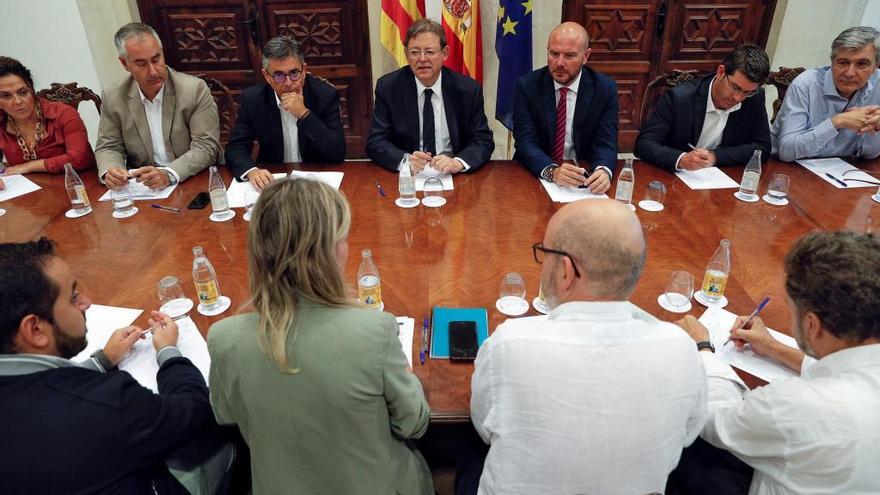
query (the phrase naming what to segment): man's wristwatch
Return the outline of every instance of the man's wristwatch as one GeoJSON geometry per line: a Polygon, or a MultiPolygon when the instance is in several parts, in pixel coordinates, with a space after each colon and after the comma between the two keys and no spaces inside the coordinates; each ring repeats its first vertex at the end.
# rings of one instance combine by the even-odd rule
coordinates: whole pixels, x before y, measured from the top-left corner
{"type": "Polygon", "coordinates": [[[711,341],[702,341],[701,342],[697,342],[696,345],[698,351],[702,351],[704,349],[708,349],[713,353],[715,353],[715,348],[711,341]]]}
{"type": "Polygon", "coordinates": [[[168,170],[163,170],[163,172],[167,175],[168,179],[169,185],[173,185],[177,183],[177,179],[173,173],[172,173],[168,170]]]}
{"type": "Polygon", "coordinates": [[[541,177],[545,180],[549,182],[553,183],[553,170],[559,167],[557,166],[559,165],[548,165],[541,173],[541,177]]]}

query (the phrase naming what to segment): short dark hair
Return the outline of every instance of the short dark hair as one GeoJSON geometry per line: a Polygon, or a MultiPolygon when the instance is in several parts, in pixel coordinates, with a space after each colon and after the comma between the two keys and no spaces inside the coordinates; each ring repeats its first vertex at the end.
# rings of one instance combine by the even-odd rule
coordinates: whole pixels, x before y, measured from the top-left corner
{"type": "Polygon", "coordinates": [[[404,47],[407,47],[410,40],[417,35],[423,33],[433,33],[440,37],[440,44],[441,50],[447,46],[445,31],[439,23],[428,18],[420,18],[413,23],[407,30],[404,41],[404,47]]]}
{"type": "Polygon", "coordinates": [[[880,338],[880,241],[872,234],[861,234],[845,231],[811,233],[797,241],[785,259],[786,290],[801,315],[807,312],[815,313],[825,328],[838,338],[860,342],[870,338],[880,338]]]}
{"type": "Polygon", "coordinates": [[[733,74],[735,70],[739,70],[749,80],[760,85],[765,83],[769,74],[769,59],[764,50],[754,44],[746,43],[738,46],[729,54],[724,58],[723,63],[726,74],[733,74]]]}
{"type": "Polygon", "coordinates": [[[268,69],[269,60],[282,60],[291,57],[295,57],[302,65],[304,62],[304,55],[300,43],[292,37],[284,35],[271,38],[264,46],[262,52],[262,65],[264,69],[268,69]]]}
{"type": "Polygon", "coordinates": [[[54,305],[60,293],[60,287],[45,274],[45,267],[54,254],[54,243],[44,236],[38,240],[24,243],[8,243],[0,244],[0,300],[5,308],[0,314],[0,354],[15,354],[14,343],[22,318],[32,314],[54,323],[54,305]]]}
{"type": "Polygon", "coordinates": [[[9,75],[16,75],[23,79],[29,88],[34,89],[34,84],[31,73],[21,62],[16,59],[10,57],[0,56],[0,78],[9,75]]]}

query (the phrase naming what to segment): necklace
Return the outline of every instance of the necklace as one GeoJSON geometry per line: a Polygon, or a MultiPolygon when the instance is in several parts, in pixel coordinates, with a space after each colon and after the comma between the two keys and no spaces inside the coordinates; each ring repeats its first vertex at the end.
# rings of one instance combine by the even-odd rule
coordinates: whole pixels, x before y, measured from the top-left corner
{"type": "Polygon", "coordinates": [[[36,160],[38,157],[36,151],[37,147],[45,136],[42,110],[38,100],[36,106],[36,113],[37,121],[35,127],[35,137],[33,145],[29,146],[15,119],[10,116],[10,122],[17,136],[17,142],[22,151],[25,160],[36,160]]]}

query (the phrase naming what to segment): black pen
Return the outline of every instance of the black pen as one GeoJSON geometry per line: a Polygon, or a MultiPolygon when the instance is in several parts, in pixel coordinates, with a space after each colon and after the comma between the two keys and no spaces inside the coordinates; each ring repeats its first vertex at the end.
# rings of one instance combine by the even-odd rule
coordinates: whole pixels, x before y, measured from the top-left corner
{"type": "Polygon", "coordinates": [[[151,204],[151,207],[162,210],[176,213],[180,213],[181,209],[173,207],[171,207],[155,204],[151,204]]]}
{"type": "Polygon", "coordinates": [[[835,181],[843,187],[846,188],[847,184],[843,181],[826,171],[825,175],[831,179],[835,181]]]}
{"type": "Polygon", "coordinates": [[[381,197],[386,197],[386,193],[379,182],[376,179],[375,183],[379,193],[381,197]]]}

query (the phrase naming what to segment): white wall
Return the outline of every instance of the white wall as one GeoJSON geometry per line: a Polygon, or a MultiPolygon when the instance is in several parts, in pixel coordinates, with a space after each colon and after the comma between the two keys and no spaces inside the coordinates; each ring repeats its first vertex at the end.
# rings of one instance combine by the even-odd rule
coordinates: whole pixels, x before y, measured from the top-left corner
{"type": "Polygon", "coordinates": [[[880,0],[869,0],[860,24],[874,27],[880,30],[880,0]]]}
{"type": "MultiPolygon", "coordinates": [[[[49,87],[52,82],[76,82],[100,94],[101,87],[85,31],[76,2],[68,0],[5,0],[3,7],[3,14],[0,19],[0,53],[19,59],[32,73],[37,90],[49,87]]],[[[80,112],[88,130],[90,140],[93,146],[97,137],[98,114],[93,104],[86,102],[80,106],[80,112]]]]}

